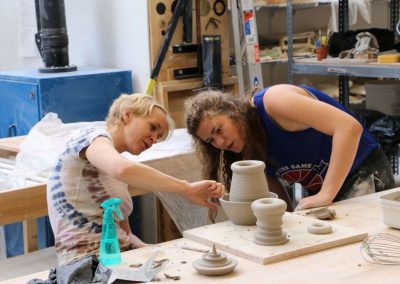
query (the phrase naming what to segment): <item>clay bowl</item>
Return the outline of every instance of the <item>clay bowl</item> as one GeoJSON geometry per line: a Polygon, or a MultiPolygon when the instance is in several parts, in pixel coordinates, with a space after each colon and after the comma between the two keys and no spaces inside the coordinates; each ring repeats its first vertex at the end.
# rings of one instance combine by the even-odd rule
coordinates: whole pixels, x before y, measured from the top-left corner
{"type": "MultiPolygon", "coordinates": [[[[247,226],[256,225],[256,218],[252,210],[251,206],[252,202],[247,202],[229,201],[229,193],[222,198],[219,198],[220,204],[228,218],[236,225],[242,225],[247,226]]],[[[269,192],[269,198],[278,198],[277,194],[273,193],[274,192],[269,192]]]]}

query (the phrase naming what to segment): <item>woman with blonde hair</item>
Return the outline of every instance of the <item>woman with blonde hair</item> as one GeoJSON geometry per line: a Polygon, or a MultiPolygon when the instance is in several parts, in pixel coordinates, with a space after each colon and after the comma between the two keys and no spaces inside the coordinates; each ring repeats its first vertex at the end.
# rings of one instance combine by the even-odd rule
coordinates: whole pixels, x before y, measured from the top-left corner
{"type": "Polygon", "coordinates": [[[122,201],[120,208],[125,220],[116,223],[120,245],[122,251],[145,245],[140,239],[133,235],[129,226],[128,219],[133,207],[131,198],[126,185],[142,188],[154,192],[170,192],[178,194],[197,204],[210,208],[217,206],[207,199],[224,195],[224,186],[212,180],[206,180],[190,183],[167,175],[141,163],[130,161],[120,154],[125,151],[137,155],[149,148],[154,144],[167,138],[174,126],[173,122],[165,109],[151,96],[140,94],[122,95],[113,102],[106,120],[106,127],[89,127],[81,129],[72,134],[66,144],[65,149],[59,156],[57,163],[51,172],[47,188],[47,199],[50,221],[55,237],[55,246],[59,263],[64,264],[84,256],[98,253],[101,233],[103,212],[100,205],[104,200],[118,196],[122,201]]]}

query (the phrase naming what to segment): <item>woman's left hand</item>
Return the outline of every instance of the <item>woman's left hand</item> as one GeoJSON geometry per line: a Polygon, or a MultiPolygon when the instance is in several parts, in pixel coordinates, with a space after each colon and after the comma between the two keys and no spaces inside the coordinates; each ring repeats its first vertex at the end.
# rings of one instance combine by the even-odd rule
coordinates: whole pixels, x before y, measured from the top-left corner
{"type": "Polygon", "coordinates": [[[332,204],[332,199],[331,197],[324,194],[318,193],[318,194],[301,199],[298,204],[295,210],[295,211],[308,209],[309,208],[328,206],[332,204]]]}

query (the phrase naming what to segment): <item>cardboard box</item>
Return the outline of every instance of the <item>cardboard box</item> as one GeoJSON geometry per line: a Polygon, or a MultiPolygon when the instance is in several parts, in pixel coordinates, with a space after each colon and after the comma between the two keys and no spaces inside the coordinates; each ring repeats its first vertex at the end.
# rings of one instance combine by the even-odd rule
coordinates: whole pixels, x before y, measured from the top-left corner
{"type": "Polygon", "coordinates": [[[391,116],[400,116],[400,81],[388,80],[383,81],[379,81],[367,83],[365,86],[366,90],[366,108],[372,110],[376,110],[391,116]]]}

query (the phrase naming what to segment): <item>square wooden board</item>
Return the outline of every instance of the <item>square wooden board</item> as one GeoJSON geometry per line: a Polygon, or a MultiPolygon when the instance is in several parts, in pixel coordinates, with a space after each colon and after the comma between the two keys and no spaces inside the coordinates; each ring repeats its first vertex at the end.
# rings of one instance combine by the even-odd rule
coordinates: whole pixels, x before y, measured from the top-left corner
{"type": "Polygon", "coordinates": [[[313,218],[286,212],[283,218],[283,230],[287,232],[289,240],[286,244],[277,246],[262,246],[258,245],[253,242],[253,238],[258,226],[244,226],[236,225],[229,221],[213,224],[189,230],[183,232],[184,237],[206,245],[212,246],[214,242],[217,249],[230,253],[261,264],[266,264],[334,247],[363,240],[367,236],[367,232],[361,232],[357,230],[337,224],[333,222],[317,220],[313,218]],[[329,234],[320,235],[312,234],[307,232],[307,226],[314,222],[327,222],[332,224],[333,232],[329,234]]]}

